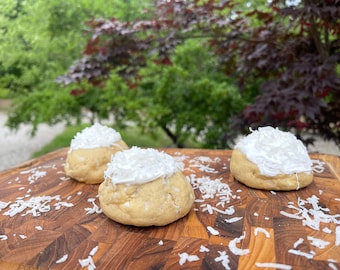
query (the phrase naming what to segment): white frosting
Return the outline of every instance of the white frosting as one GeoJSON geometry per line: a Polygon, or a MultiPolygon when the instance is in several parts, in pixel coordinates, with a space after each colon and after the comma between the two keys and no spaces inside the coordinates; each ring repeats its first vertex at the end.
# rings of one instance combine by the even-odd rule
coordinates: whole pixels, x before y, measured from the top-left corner
{"type": "Polygon", "coordinates": [[[120,133],[111,128],[102,125],[97,123],[89,127],[85,128],[80,132],[78,132],[72,140],[70,146],[70,151],[78,149],[88,149],[102,147],[107,147],[116,144],[121,138],[120,133]]]}
{"type": "Polygon", "coordinates": [[[274,176],[280,174],[292,174],[304,172],[307,173],[312,173],[312,162],[309,156],[306,148],[301,141],[296,138],[292,133],[281,131],[279,129],[268,126],[266,127],[262,127],[257,130],[255,130],[250,134],[237,143],[235,147],[245,154],[248,159],[249,160],[257,165],[262,175],[269,176],[274,176]]]}
{"type": "Polygon", "coordinates": [[[165,178],[171,177],[176,172],[183,169],[183,163],[177,161],[171,156],[165,153],[150,148],[146,149],[142,149],[137,147],[133,147],[127,150],[119,152],[112,156],[111,161],[108,165],[107,169],[104,174],[105,179],[110,179],[113,184],[141,184],[152,181],[160,177],[165,178]]]}

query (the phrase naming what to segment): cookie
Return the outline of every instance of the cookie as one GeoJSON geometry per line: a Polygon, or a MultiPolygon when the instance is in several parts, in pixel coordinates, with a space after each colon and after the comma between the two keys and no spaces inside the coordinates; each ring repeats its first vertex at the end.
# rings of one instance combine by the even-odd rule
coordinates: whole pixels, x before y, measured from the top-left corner
{"type": "Polygon", "coordinates": [[[113,129],[99,124],[94,124],[93,126],[86,128],[82,131],[76,134],[76,136],[72,139],[69,151],[68,152],[64,168],[66,175],[67,175],[76,180],[88,184],[98,184],[104,181],[104,173],[107,168],[107,164],[111,161],[111,156],[115,154],[119,151],[125,150],[129,148],[125,142],[122,139],[119,133],[113,129]]]}
{"type": "Polygon", "coordinates": [[[296,138],[292,133],[278,130],[268,126],[260,128],[247,136],[237,143],[231,156],[230,167],[231,172],[235,179],[250,187],[259,189],[280,191],[297,190],[307,186],[313,182],[312,162],[309,156],[306,148],[301,141],[296,138]]]}
{"type": "Polygon", "coordinates": [[[313,179],[313,173],[304,173],[284,174],[280,174],[273,176],[267,176],[260,173],[258,166],[254,163],[248,160],[246,156],[239,150],[235,149],[232,154],[230,165],[230,170],[235,179],[249,187],[258,189],[282,191],[297,190],[307,186],[312,183],[313,179]]]}
{"type": "Polygon", "coordinates": [[[194,193],[191,185],[181,171],[182,165],[169,155],[165,153],[152,149],[143,149],[136,147],[118,153],[114,156],[105,173],[105,181],[100,184],[98,193],[100,204],[104,214],[114,221],[127,225],[142,226],[163,226],[171,223],[187,215],[191,209],[194,201],[194,193]]]}

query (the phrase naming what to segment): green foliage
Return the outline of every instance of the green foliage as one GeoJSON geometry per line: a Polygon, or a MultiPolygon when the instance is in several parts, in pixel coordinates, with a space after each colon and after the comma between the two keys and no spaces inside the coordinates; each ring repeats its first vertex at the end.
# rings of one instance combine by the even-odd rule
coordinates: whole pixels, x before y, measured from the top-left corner
{"type": "Polygon", "coordinates": [[[0,89],[0,99],[3,98],[8,98],[9,94],[9,91],[6,89],[0,89]]]}
{"type": "Polygon", "coordinates": [[[172,139],[179,146],[183,146],[183,142],[191,138],[210,148],[227,146],[220,136],[228,130],[228,118],[241,110],[244,105],[242,98],[233,82],[216,69],[216,58],[204,47],[200,41],[193,40],[189,40],[182,45],[177,47],[174,55],[172,59],[173,66],[164,66],[161,71],[159,66],[150,64],[146,70],[142,74],[146,79],[142,81],[140,90],[147,96],[149,96],[149,105],[139,125],[145,125],[161,127],[172,139]]]}
{"type": "MultiPolygon", "coordinates": [[[[156,89],[155,95],[162,96],[166,102],[162,103],[162,98],[149,100],[155,112],[149,111],[142,114],[150,123],[160,124],[176,144],[181,145],[182,136],[192,133],[205,139],[209,136],[201,135],[202,127],[190,120],[194,113],[201,112],[197,117],[210,131],[210,124],[219,121],[211,116],[205,119],[208,105],[199,99],[205,111],[197,110],[196,94],[192,89],[200,89],[200,95],[208,94],[205,90],[211,87],[218,89],[218,85],[211,84],[209,76],[205,82],[199,80],[190,86],[190,78],[175,61],[173,56],[176,49],[188,39],[207,40],[206,44],[218,60],[216,67],[228,76],[236,79],[243,97],[249,99],[242,113],[232,116],[229,129],[233,132],[226,132],[224,136],[227,140],[234,136],[234,131],[247,132],[249,125],[253,128],[265,125],[277,126],[283,129],[295,130],[298,136],[301,131],[315,132],[327,139],[331,139],[339,144],[340,137],[338,116],[340,105],[339,76],[336,71],[336,66],[339,62],[339,28],[340,8],[337,1],[301,1],[295,6],[284,0],[260,1],[245,3],[239,0],[219,1],[191,0],[193,1],[159,1],[151,20],[144,21],[92,20],[88,27],[92,37],[87,42],[83,57],[64,75],[59,77],[59,81],[67,84],[85,81],[91,84],[105,83],[111,70],[117,70],[130,86],[136,87],[140,81],[140,70],[146,67],[158,71],[161,65],[173,65],[173,69],[163,69],[164,78],[145,73],[156,82],[150,89],[156,89]],[[159,68],[150,66],[150,55],[159,68]],[[167,107],[167,103],[172,101],[180,106],[167,107]],[[188,103],[180,103],[187,98],[188,103]],[[189,102],[196,106],[186,106],[189,102]],[[182,107],[185,113],[181,115],[182,107]]],[[[231,117],[226,113],[225,120],[231,117]]],[[[202,57],[199,53],[194,57],[202,57]]]]}
{"type": "Polygon", "coordinates": [[[8,126],[15,128],[22,123],[32,123],[34,132],[38,124],[43,122],[52,123],[65,120],[71,123],[83,121],[84,116],[89,116],[91,122],[109,118],[120,130],[131,121],[137,124],[145,133],[157,136],[160,127],[174,144],[181,147],[189,140],[194,140],[210,148],[226,148],[235,130],[241,131],[251,126],[272,125],[299,130],[314,130],[331,139],[339,140],[338,116],[339,108],[339,77],[335,68],[338,63],[339,40],[338,21],[340,11],[333,1],[318,1],[318,6],[304,0],[296,7],[288,7],[283,0],[245,2],[240,0],[228,1],[161,1],[81,0],[62,1],[26,0],[3,0],[0,12],[0,89],[9,90],[14,99],[14,107],[9,116],[8,126]],[[62,74],[75,58],[79,59],[69,69],[68,74],[58,77],[58,81],[68,85],[64,88],[54,82],[57,75],[62,74]],[[142,13],[145,8],[153,12],[142,13]]]}
{"type": "Polygon", "coordinates": [[[96,94],[92,92],[92,97],[82,101],[75,99],[68,92],[55,82],[57,76],[63,73],[81,53],[87,38],[84,34],[86,20],[96,17],[102,17],[115,16],[122,19],[134,19],[149,2],[144,0],[142,5],[136,0],[127,1],[111,0],[107,1],[101,0],[96,1],[88,0],[52,0],[48,1],[42,0],[1,0],[0,7],[0,83],[1,94],[11,97],[14,102],[8,118],[8,126],[15,129],[22,123],[31,123],[33,127],[32,134],[34,134],[38,124],[43,122],[50,123],[61,121],[73,121],[72,117],[81,118],[82,103],[90,101],[95,103],[96,94]]]}
{"type": "Polygon", "coordinates": [[[37,128],[38,124],[43,123],[54,124],[63,120],[70,121],[80,115],[80,109],[75,100],[71,97],[67,91],[56,91],[48,89],[44,91],[34,91],[23,98],[17,98],[13,99],[13,106],[17,109],[10,112],[9,116],[11,121],[8,122],[8,126],[13,129],[17,128],[22,123],[32,124],[33,128],[32,131],[32,135],[34,134],[37,128]]]}
{"type": "Polygon", "coordinates": [[[112,72],[105,85],[99,85],[95,86],[85,82],[80,84],[78,88],[72,88],[72,86],[66,88],[69,94],[69,96],[77,105],[75,106],[79,109],[79,116],[88,117],[91,123],[93,123],[102,119],[112,119],[116,126],[123,128],[127,120],[133,120],[135,116],[135,111],[139,108],[141,100],[136,99],[136,91],[131,91],[120,77],[114,72],[112,72]],[[80,114],[82,110],[83,114],[80,114]]]}
{"type": "Polygon", "coordinates": [[[70,124],[79,123],[87,116],[92,123],[104,119],[111,119],[119,129],[123,129],[129,121],[137,123],[144,133],[156,138],[159,134],[159,128],[168,135],[176,146],[185,146],[190,141],[194,141],[207,147],[225,147],[220,136],[229,129],[227,119],[243,107],[243,102],[232,81],[228,80],[216,68],[216,60],[204,46],[201,40],[189,41],[178,47],[172,59],[173,65],[161,68],[149,59],[150,65],[140,72],[139,87],[134,88],[132,80],[129,85],[120,77],[121,68],[112,71],[104,84],[89,83],[84,81],[77,85],[71,85],[65,88],[55,83],[55,78],[65,70],[79,54],[86,41],[83,31],[85,26],[84,22],[92,17],[114,17],[120,20],[134,20],[138,16],[142,19],[146,19],[149,13],[141,13],[142,9],[153,9],[152,0],[141,3],[136,0],[123,2],[118,0],[109,2],[84,0],[78,1],[56,1],[30,0],[25,2],[17,1],[17,6],[8,0],[5,2],[7,7],[0,16],[4,26],[4,34],[14,45],[4,42],[0,47],[9,54],[0,54],[0,71],[3,75],[0,80],[0,86],[9,90],[13,99],[13,109],[9,114],[8,126],[15,129],[22,123],[31,123],[33,136],[39,123],[53,124],[65,120],[70,124]]]}
{"type": "Polygon", "coordinates": [[[182,45],[177,47],[170,66],[158,66],[150,59],[147,67],[140,71],[138,85],[130,81],[128,85],[119,74],[119,70],[113,70],[104,84],[94,84],[83,82],[76,88],[72,85],[66,88],[73,94],[73,98],[81,108],[85,109],[93,122],[103,119],[110,119],[122,130],[129,121],[136,123],[146,133],[155,137],[159,135],[158,129],[161,128],[169,137],[174,145],[180,147],[187,146],[188,141],[194,141],[201,146],[212,148],[217,147],[227,147],[220,135],[228,131],[228,118],[241,110],[244,105],[242,98],[233,82],[216,69],[216,58],[202,45],[201,41],[189,40],[182,45]]]}

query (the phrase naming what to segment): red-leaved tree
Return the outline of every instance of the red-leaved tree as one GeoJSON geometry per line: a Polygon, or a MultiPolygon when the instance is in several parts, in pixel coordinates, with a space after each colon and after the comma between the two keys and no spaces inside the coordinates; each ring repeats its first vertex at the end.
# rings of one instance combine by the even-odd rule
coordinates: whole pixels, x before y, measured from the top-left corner
{"type": "MultiPolygon", "coordinates": [[[[233,131],[244,131],[251,127],[267,125],[278,126],[284,129],[295,130],[297,134],[303,131],[315,132],[327,139],[331,139],[340,145],[340,80],[339,76],[340,52],[340,0],[303,0],[297,5],[287,6],[284,1],[274,0],[266,7],[259,9],[240,6],[239,1],[189,0],[173,0],[171,1],[158,1],[151,20],[124,22],[116,20],[95,19],[88,23],[90,37],[84,51],[84,57],[74,64],[66,75],[60,77],[59,81],[65,84],[76,83],[84,80],[97,85],[105,81],[112,70],[116,69],[131,87],[138,85],[138,72],[140,68],[146,66],[150,57],[156,63],[162,65],[171,65],[171,54],[177,45],[190,38],[205,39],[211,50],[219,59],[218,68],[227,75],[237,79],[240,91],[244,91],[254,84],[259,85],[257,95],[240,114],[228,120],[233,131]]],[[[225,140],[232,138],[234,134],[224,135],[225,140]]]]}

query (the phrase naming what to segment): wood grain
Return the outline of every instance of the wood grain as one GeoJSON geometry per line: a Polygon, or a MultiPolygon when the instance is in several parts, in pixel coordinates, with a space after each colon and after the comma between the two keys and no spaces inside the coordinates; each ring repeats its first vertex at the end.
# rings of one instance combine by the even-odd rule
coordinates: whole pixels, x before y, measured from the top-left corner
{"type": "Polygon", "coordinates": [[[259,269],[255,263],[277,263],[290,265],[295,269],[328,269],[330,263],[340,270],[340,246],[336,244],[336,227],[340,225],[333,222],[324,225],[317,231],[302,225],[302,221],[284,216],[279,211],[289,211],[288,206],[289,202],[296,204],[299,197],[305,199],[315,195],[319,198],[319,203],[333,215],[340,213],[340,157],[332,155],[312,154],[311,158],[325,163],[323,173],[315,173],[313,183],[305,189],[288,192],[273,192],[250,189],[236,181],[229,172],[230,150],[175,149],[160,149],[184,161],[186,177],[205,178],[212,181],[219,179],[229,186],[234,196],[224,205],[217,208],[224,210],[232,206],[234,210],[233,215],[215,211],[211,214],[204,210],[207,205],[214,206],[222,199],[217,196],[203,200],[202,194],[198,189],[194,190],[197,201],[189,215],[167,226],[141,228],[119,224],[109,219],[102,213],[87,214],[85,209],[93,206],[91,199],[99,206],[97,195],[98,185],[86,185],[65,177],[63,167],[68,149],[64,148],[0,173],[0,202],[12,204],[20,197],[26,201],[33,197],[60,195],[60,200],[53,200],[49,203],[51,210],[36,217],[31,214],[23,215],[24,211],[11,217],[6,215],[9,205],[0,211],[0,235],[9,237],[0,241],[0,269],[82,269],[78,260],[88,258],[90,252],[94,247],[98,247],[97,253],[91,257],[97,269],[224,269],[221,260],[216,259],[224,252],[229,256],[229,269],[259,269]],[[250,249],[247,255],[236,255],[228,248],[231,242],[244,235],[244,239],[236,246],[241,249],[250,249]],[[288,252],[301,237],[303,241],[297,248],[306,253],[314,252],[313,258],[309,259],[288,252]],[[181,252],[198,256],[199,261],[187,262],[181,266],[179,262],[181,252]],[[308,236],[328,241],[329,245],[322,249],[311,245],[308,236]],[[73,203],[72,207],[61,206],[57,211],[54,204],[60,202],[73,203]],[[229,223],[225,220],[234,217],[242,217],[239,221],[229,223]],[[67,253],[67,261],[60,263],[55,263],[67,253]],[[208,230],[209,226],[218,231],[219,235],[214,235],[208,230]],[[201,245],[208,248],[209,252],[200,252],[201,245]],[[322,231],[326,226],[330,233],[322,231]]]}

